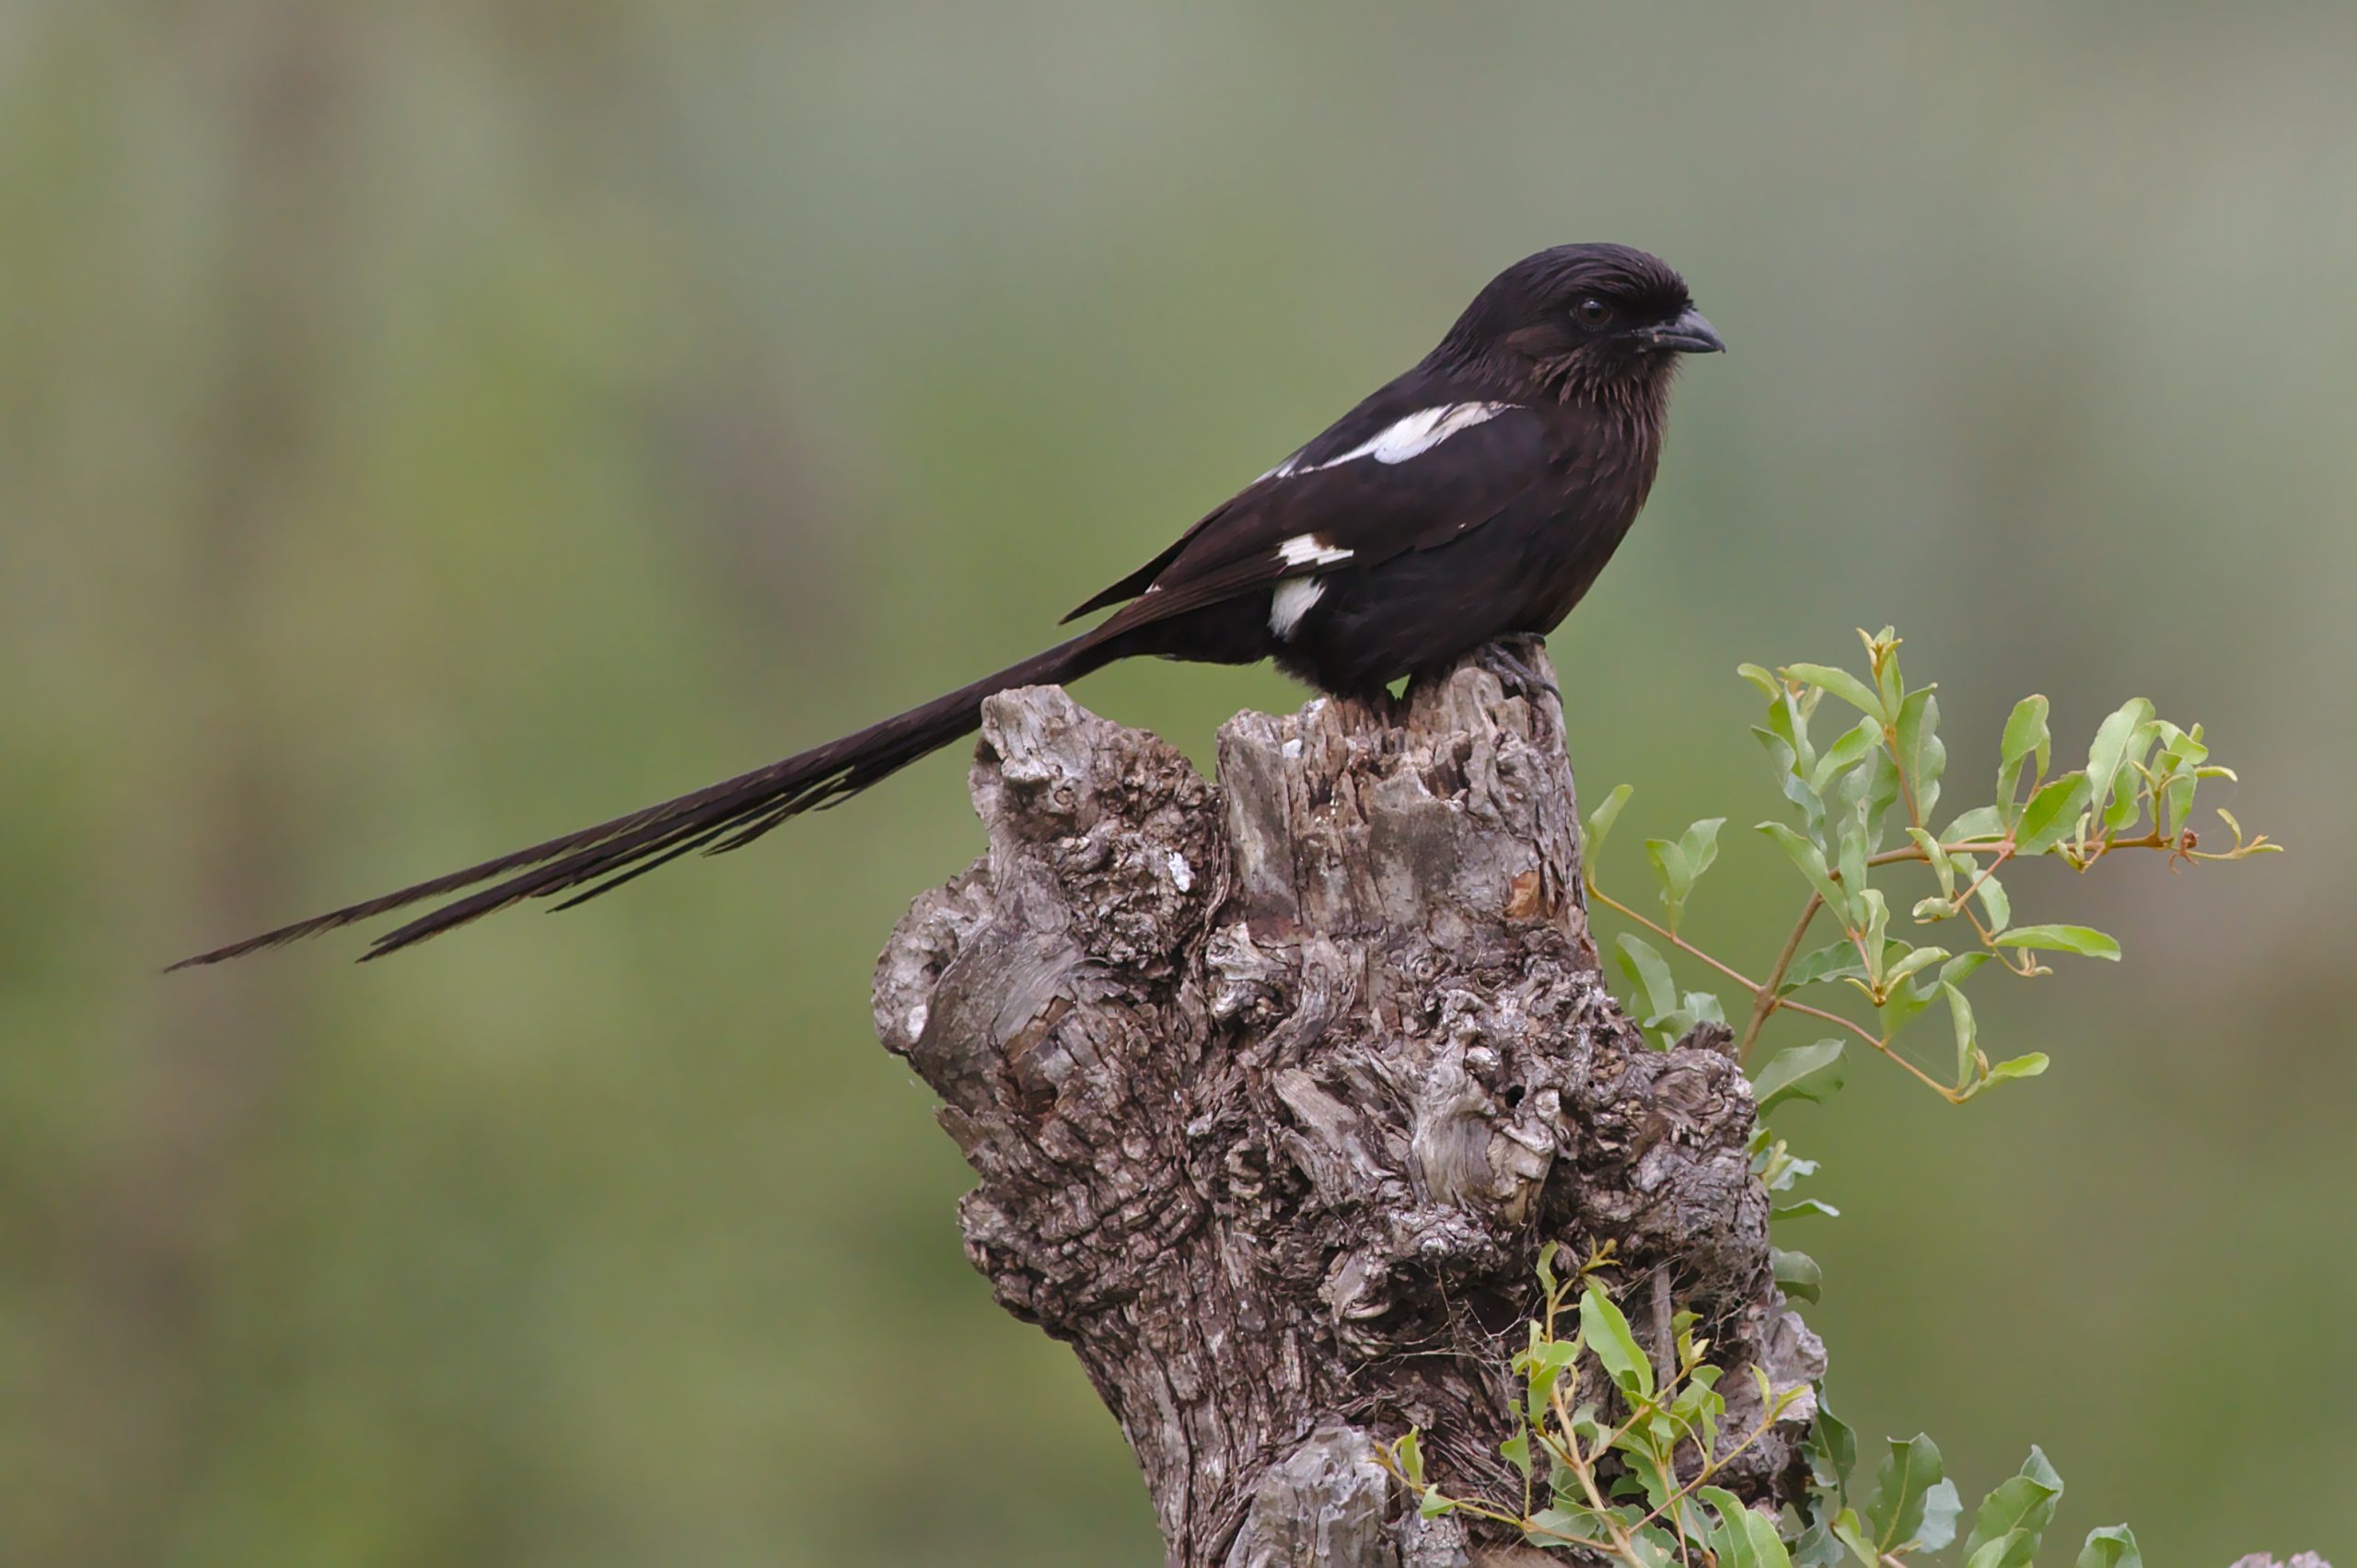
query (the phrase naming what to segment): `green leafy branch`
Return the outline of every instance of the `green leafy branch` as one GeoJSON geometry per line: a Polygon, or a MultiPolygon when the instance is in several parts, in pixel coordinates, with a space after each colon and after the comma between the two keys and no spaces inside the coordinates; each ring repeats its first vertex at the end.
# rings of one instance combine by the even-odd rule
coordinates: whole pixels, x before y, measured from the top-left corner
{"type": "MultiPolygon", "coordinates": [[[[1557,1277],[1551,1243],[1538,1264],[1543,1305],[1511,1367],[1524,1388],[1515,1432],[1499,1450],[1523,1479],[1520,1505],[1449,1493],[1428,1478],[1416,1429],[1376,1451],[1376,1461],[1412,1493],[1424,1517],[1459,1514],[1517,1531],[1531,1547],[1583,1553],[1631,1568],[1895,1568],[1953,1545],[1963,1507],[1931,1438],[1893,1440],[1871,1493],[1851,1500],[1858,1448],[1853,1434],[1819,1401],[1808,1444],[1809,1488],[1799,1506],[1767,1513],[1712,1482],[1810,1390],[1775,1390],[1756,1365],[1762,1416],[1740,1439],[1723,1432],[1725,1400],[1715,1389],[1724,1370],[1707,1362],[1708,1342],[1693,1337],[1694,1314],[1674,1317],[1675,1365],[1658,1376],[1620,1310],[1593,1276],[1612,1263],[1609,1248],[1592,1255],[1571,1279],[1557,1277]],[[1596,1400],[1574,1402],[1584,1386],[1600,1386],[1619,1414],[1608,1419],[1596,1400]]],[[[1994,1488],[1980,1504],[1963,1548],[1963,1568],[2031,1568],[2064,1485],[2036,1447],[2020,1472],[1994,1488]]],[[[2077,1568],[2142,1568],[2133,1533],[2118,1525],[2089,1533],[2077,1568]]]]}
{"type": "MultiPolygon", "coordinates": [[[[1946,1477],[1939,1450],[1928,1435],[1890,1440],[1872,1493],[1851,1500],[1857,1446],[1852,1431],[1821,1404],[1807,1449],[1811,1483],[1794,1521],[1797,1530],[1786,1557],[1761,1559],[1781,1568],[1837,1568],[1852,1562],[1860,1568],[1898,1568],[1954,1545],[1963,1510],[1956,1484],[1946,1477]]],[[[1960,1551],[1964,1568],[2032,1568],[2065,1486],[2042,1451],[2034,1446],[2019,1472],[1993,1488],[1980,1502],[1960,1551]]],[[[2141,1568],[2141,1554],[2133,1534],[2124,1524],[2090,1530],[2077,1560],[2077,1568],[2141,1568]]]]}
{"type": "MultiPolygon", "coordinates": [[[[1980,1049],[1967,981],[1991,958],[2019,979],[2050,974],[2038,955],[2053,951],[2118,960],[2115,939],[2081,924],[2016,923],[2000,868],[2036,859],[2056,859],[2083,873],[2119,850],[2163,851],[2174,866],[2241,859],[2281,848],[2219,809],[2233,847],[2206,851],[2190,823],[2198,787],[2235,774],[2212,761],[2200,727],[2163,721],[2144,698],[2124,703],[2098,726],[2084,766],[2053,775],[2048,699],[2029,696],[2015,706],[2001,737],[1992,798],[1934,827],[1947,758],[1933,686],[1907,687],[1897,653],[1902,640],[1887,629],[1861,634],[1869,667],[1864,677],[1829,665],[1738,668],[1768,701],[1764,722],[1755,729],[1794,819],[1758,824],[1802,874],[1808,894],[1766,977],[1756,980],[1682,936],[1679,930],[1694,888],[1717,859],[1722,818],[1695,821],[1678,838],[1646,841],[1666,915],[1657,922],[1606,892],[1595,876],[1600,852],[1631,790],[1618,786],[1588,818],[1585,859],[1587,895],[1728,979],[1748,997],[1736,1054],[1747,1064],[1768,1020],[1780,1011],[1811,1018],[1862,1040],[1952,1103],[1963,1103],[1993,1084],[2043,1073],[2049,1059],[2036,1052],[1992,1064],[1980,1049]],[[1930,889],[1907,907],[1914,927],[1961,920],[1974,938],[1965,952],[1911,941],[1893,930],[1894,894],[1875,874],[1910,864],[1929,874],[1930,889]],[[1902,1028],[1944,999],[1956,1051],[1952,1083],[1900,1054],[1893,1044],[1902,1028]],[[1871,1024],[1802,998],[1803,992],[1840,984],[1874,1009],[1871,1024]],[[1811,729],[1829,696],[1859,715],[1820,749],[1811,729]],[[1821,915],[1839,925],[1838,938],[1804,953],[1809,933],[1821,915]]],[[[1716,993],[1678,991],[1666,958],[1650,943],[1631,933],[1618,938],[1618,959],[1634,988],[1647,1037],[1665,1049],[1700,1022],[1729,1023],[1716,993]]],[[[1842,1040],[1837,1037],[1782,1053],[1754,1080],[1764,1108],[1771,1096],[1819,1098],[1838,1086],[1842,1040]]]]}
{"type": "Polygon", "coordinates": [[[1709,1342],[1694,1338],[1695,1315],[1682,1311],[1672,1321],[1676,1360],[1658,1376],[1619,1307],[1593,1278],[1612,1262],[1610,1247],[1594,1253],[1570,1279],[1557,1278],[1552,1266],[1557,1249],[1551,1242],[1540,1253],[1542,1311],[1528,1326],[1528,1344],[1511,1363],[1525,1389],[1515,1432],[1499,1450],[1523,1479],[1520,1508],[1447,1494],[1426,1479],[1416,1430],[1377,1451],[1377,1462],[1414,1493],[1425,1517],[1461,1513],[1516,1529],[1534,1546],[1590,1552],[1633,1568],[1663,1568],[1701,1552],[1708,1562],[1730,1564],[1789,1564],[1773,1522],[1711,1481],[1762,1436],[1806,1390],[1773,1390],[1755,1365],[1763,1415],[1749,1434],[1723,1445],[1725,1400],[1715,1389],[1723,1370],[1705,1362],[1709,1342]],[[1594,1400],[1576,1403],[1585,1365],[1598,1370],[1624,1414],[1608,1421],[1594,1400]],[[1574,1316],[1578,1326],[1565,1337],[1560,1328],[1574,1316]]]}

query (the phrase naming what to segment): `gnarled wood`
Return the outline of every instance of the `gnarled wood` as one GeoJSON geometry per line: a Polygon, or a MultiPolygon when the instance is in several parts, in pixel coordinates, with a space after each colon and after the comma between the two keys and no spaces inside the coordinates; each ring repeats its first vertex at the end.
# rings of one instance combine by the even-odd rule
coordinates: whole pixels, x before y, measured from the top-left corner
{"type": "MultiPolygon", "coordinates": [[[[961,1208],[968,1251],[1008,1309],[1072,1344],[1136,1451],[1175,1564],[1433,1567],[1515,1560],[1511,1544],[1469,1538],[1458,1518],[1420,1522],[1369,1459],[1375,1442],[1421,1426],[1434,1475],[1453,1492],[1521,1495],[1497,1452],[1515,1394],[1505,1366],[1532,1307],[1539,1247],[1614,1244],[1642,1332],[1657,1272],[1678,1307],[1703,1314],[1737,1436],[1757,1423],[1751,1364],[1784,1389],[1822,1373],[1822,1351],[1771,1283],[1766,1195],[1747,1170],[1753,1100],[1735,1063],[1707,1041],[1660,1053],[1646,1047],[1602,985],[1582,902],[1573,788],[1555,703],[1471,665],[1414,692],[1395,722],[1325,699],[1288,717],[1242,714],[1221,730],[1216,785],[1159,739],[1091,715],[1053,687],[991,698],[971,782],[990,849],[968,872],[917,900],[880,959],[874,993],[879,1035],[943,1096],[941,1120],[981,1179],[961,1208]]],[[[1795,1445],[1814,1409],[1806,1396],[1726,1473],[1735,1491],[1762,1500],[1796,1485],[1795,1445]]]]}

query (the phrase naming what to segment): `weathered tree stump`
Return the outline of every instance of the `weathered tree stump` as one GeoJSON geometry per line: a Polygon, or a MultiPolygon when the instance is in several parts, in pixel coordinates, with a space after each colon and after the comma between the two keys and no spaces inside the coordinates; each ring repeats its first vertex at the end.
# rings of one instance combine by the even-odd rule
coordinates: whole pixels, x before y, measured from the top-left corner
{"type": "MultiPolygon", "coordinates": [[[[1431,1469],[1450,1491],[1520,1497],[1520,1481],[1497,1455],[1517,1392],[1506,1366],[1534,1305],[1539,1247],[1615,1245],[1632,1320],[1650,1335],[1656,1293],[1701,1314],[1725,1376],[1730,1443],[1758,1423],[1753,1364],[1781,1390],[1821,1375],[1823,1352],[1772,1284],[1766,1195],[1747,1169],[1754,1102],[1720,1035],[1665,1053],[1647,1047],[1603,986],[1581,896],[1573,783],[1554,701],[1471,664],[1415,691],[1394,721],[1327,699],[1286,717],[1245,713],[1222,728],[1216,784],[1160,739],[1089,714],[1053,687],[991,699],[970,781],[990,848],[966,873],[916,900],[878,962],[874,998],[879,1036],[943,1097],[940,1119],[981,1179],[961,1208],[968,1253],[1007,1309],[1072,1344],[1138,1456],[1174,1564],[1426,1567],[1516,1561],[1524,1548],[1471,1535],[1457,1516],[1422,1522],[1370,1458],[1376,1442],[1422,1426],[1431,1469]]],[[[1726,1484],[1756,1501],[1792,1493],[1812,1400],[1805,1397],[1726,1472],[1726,1484]]]]}

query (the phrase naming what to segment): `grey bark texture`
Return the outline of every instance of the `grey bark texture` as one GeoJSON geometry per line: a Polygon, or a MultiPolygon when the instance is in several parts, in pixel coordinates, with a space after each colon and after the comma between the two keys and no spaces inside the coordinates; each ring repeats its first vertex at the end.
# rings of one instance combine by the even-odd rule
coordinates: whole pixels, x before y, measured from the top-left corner
{"type": "MultiPolygon", "coordinates": [[[[1752,1365],[1780,1391],[1821,1376],[1824,1352],[1772,1284],[1766,1195],[1747,1168],[1754,1104],[1722,1033],[1663,1052],[1647,1048],[1603,985],[1581,895],[1573,783],[1553,697],[1471,664],[1416,690],[1396,715],[1323,699],[1289,716],[1241,714],[1220,731],[1216,784],[1160,739],[1092,715],[1054,687],[1011,691],[988,702],[970,785],[990,847],[967,872],[917,900],[880,958],[873,993],[879,1036],[942,1096],[940,1119],[981,1179],[960,1211],[968,1253],[1007,1309],[1072,1345],[1138,1457],[1173,1562],[1191,1568],[1456,1568],[1523,1561],[1523,1549],[1446,1518],[1423,1522],[1371,1458],[1376,1444],[1420,1426],[1431,1473],[1450,1492],[1520,1498],[1520,1481],[1497,1455],[1517,1392],[1506,1366],[1535,1304],[1538,1249],[1552,1239],[1576,1258],[1610,1242],[1639,1332],[1650,1338],[1656,1272],[1678,1308],[1697,1311],[1725,1375],[1730,1443],[1758,1423],[1752,1365]]],[[[1805,1395],[1725,1475],[1750,1500],[1792,1495],[1813,1401],[1805,1395]]]]}

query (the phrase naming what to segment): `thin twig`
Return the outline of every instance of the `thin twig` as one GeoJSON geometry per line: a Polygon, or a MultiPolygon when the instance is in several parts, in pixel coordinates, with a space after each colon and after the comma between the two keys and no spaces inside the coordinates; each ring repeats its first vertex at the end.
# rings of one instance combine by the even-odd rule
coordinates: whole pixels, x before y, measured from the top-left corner
{"type": "Polygon", "coordinates": [[[1878,1037],[1852,1020],[1837,1014],[1785,998],[1780,1005],[1794,1011],[1842,1028],[1856,1035],[1952,1103],[1961,1103],[1962,1097],[1956,1091],[1944,1085],[1894,1050],[1886,1039],[1878,1037]]]}
{"type": "Polygon", "coordinates": [[[1769,1016],[1777,1009],[1780,1000],[1778,993],[1816,913],[1824,904],[1822,895],[1812,891],[1765,983],[1755,993],[1754,1007],[1737,1047],[1737,1063],[1747,1066],[1749,1051],[1769,1016]]]}

